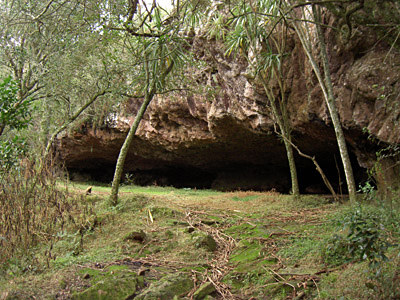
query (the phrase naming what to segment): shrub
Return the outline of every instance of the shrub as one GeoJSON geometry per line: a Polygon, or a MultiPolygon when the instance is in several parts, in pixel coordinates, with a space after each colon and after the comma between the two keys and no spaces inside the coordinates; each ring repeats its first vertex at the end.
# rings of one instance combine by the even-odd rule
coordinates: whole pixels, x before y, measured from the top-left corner
{"type": "Polygon", "coordinates": [[[375,267],[381,263],[388,260],[386,253],[390,245],[385,227],[385,217],[378,211],[360,207],[355,208],[344,216],[340,222],[342,227],[343,234],[337,234],[327,240],[326,246],[322,249],[322,255],[326,263],[336,265],[352,261],[368,261],[370,266],[375,267]]]}
{"type": "Polygon", "coordinates": [[[28,159],[23,159],[21,164],[5,173],[0,182],[0,265],[4,272],[9,268],[20,271],[37,270],[42,263],[47,263],[54,258],[52,252],[53,245],[67,229],[76,227],[81,214],[83,220],[89,213],[81,202],[78,197],[73,198],[67,191],[58,187],[52,166],[39,172],[33,163],[28,159]],[[38,256],[33,256],[31,249],[39,245],[43,245],[44,254],[39,261],[38,256]]]}
{"type": "Polygon", "coordinates": [[[18,90],[18,86],[17,82],[13,80],[11,75],[0,82],[0,136],[1,136],[5,127],[7,126],[11,129],[19,130],[28,126],[31,120],[30,114],[31,112],[31,99],[19,99],[17,96],[18,90]]]}

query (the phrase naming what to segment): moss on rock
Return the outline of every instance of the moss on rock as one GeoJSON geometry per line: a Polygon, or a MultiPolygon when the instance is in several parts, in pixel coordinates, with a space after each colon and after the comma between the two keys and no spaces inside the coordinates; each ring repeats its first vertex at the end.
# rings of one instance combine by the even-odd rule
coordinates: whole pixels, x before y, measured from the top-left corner
{"type": "Polygon", "coordinates": [[[114,265],[109,267],[104,271],[93,269],[82,269],[79,273],[84,274],[82,278],[90,280],[92,286],[81,292],[77,292],[73,293],[71,299],[74,300],[104,300],[108,299],[123,300],[133,296],[137,293],[138,289],[142,288],[144,285],[143,277],[139,276],[135,273],[128,270],[127,266],[114,265]]]}
{"type": "Polygon", "coordinates": [[[193,298],[196,300],[202,300],[206,298],[209,295],[215,292],[216,292],[215,286],[210,282],[208,282],[203,284],[198,288],[198,290],[193,294],[193,298]]]}
{"type": "Polygon", "coordinates": [[[98,282],[94,285],[80,293],[74,293],[71,298],[73,300],[106,300],[108,299],[123,300],[134,295],[136,292],[138,287],[139,281],[136,276],[125,276],[127,277],[110,278],[98,282]]]}
{"type": "Polygon", "coordinates": [[[148,289],[141,294],[134,298],[140,300],[155,300],[159,299],[168,300],[184,295],[190,292],[194,285],[189,275],[185,273],[174,273],[161,278],[158,282],[154,282],[148,289]]]}
{"type": "Polygon", "coordinates": [[[195,234],[193,237],[194,243],[196,248],[203,248],[211,252],[215,251],[217,248],[217,244],[214,239],[211,235],[200,232],[200,233],[195,234]]]}

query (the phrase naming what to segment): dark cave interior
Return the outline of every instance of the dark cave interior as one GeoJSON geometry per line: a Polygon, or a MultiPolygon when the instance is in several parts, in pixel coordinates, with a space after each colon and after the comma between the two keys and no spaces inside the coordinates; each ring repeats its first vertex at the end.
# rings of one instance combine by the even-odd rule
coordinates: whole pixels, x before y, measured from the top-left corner
{"type": "MultiPolygon", "coordinates": [[[[211,168],[203,167],[202,168],[184,165],[180,166],[166,164],[158,167],[142,169],[125,170],[122,181],[128,184],[131,183],[142,186],[170,186],[178,188],[211,189],[225,191],[242,190],[265,191],[276,191],[282,193],[289,193],[291,185],[289,168],[282,164],[256,164],[228,163],[224,162],[211,168]]],[[[328,194],[329,192],[312,162],[303,158],[297,157],[297,169],[300,189],[302,194],[328,194]]],[[[69,168],[68,171],[71,181],[94,181],[106,183],[111,183],[114,172],[114,164],[91,164],[99,167],[80,169],[82,168],[69,168]]],[[[345,177],[340,160],[334,159],[339,156],[335,153],[330,160],[325,160],[319,164],[335,190],[339,193],[346,193],[345,177]]],[[[351,157],[357,186],[367,179],[366,170],[359,166],[355,157],[351,157]]]]}

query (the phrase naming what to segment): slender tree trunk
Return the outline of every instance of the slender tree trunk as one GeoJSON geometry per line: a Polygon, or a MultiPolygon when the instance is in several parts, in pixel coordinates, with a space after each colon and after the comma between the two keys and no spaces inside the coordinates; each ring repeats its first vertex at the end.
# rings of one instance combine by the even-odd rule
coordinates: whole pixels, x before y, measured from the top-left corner
{"type": "Polygon", "coordinates": [[[293,152],[292,138],[291,133],[291,127],[287,109],[285,96],[286,90],[285,86],[282,82],[281,78],[279,78],[278,81],[281,92],[281,96],[280,107],[282,119],[282,125],[285,131],[285,146],[286,150],[291,174],[292,186],[292,194],[296,199],[300,197],[300,192],[298,180],[297,169],[293,152]]]}
{"type": "Polygon", "coordinates": [[[303,153],[292,141],[289,141],[293,148],[297,151],[300,156],[310,159],[314,164],[316,168],[316,169],[320,174],[326,186],[330,191],[335,200],[337,200],[338,202],[339,199],[337,195],[329,181],[322,169],[316,160],[315,157],[313,157],[303,153]]]}
{"type": "Polygon", "coordinates": [[[287,155],[290,171],[291,176],[292,192],[293,195],[296,199],[299,198],[300,194],[299,186],[298,181],[297,170],[294,157],[292,145],[286,139],[286,138],[290,140],[291,140],[291,135],[286,133],[284,136],[285,136],[284,143],[287,155]]]}
{"type": "Polygon", "coordinates": [[[112,188],[110,197],[110,201],[111,205],[116,206],[118,203],[118,195],[119,187],[125,162],[128,152],[131,143],[136,133],[138,127],[143,116],[155,93],[155,87],[148,93],[146,93],[144,101],[141,106],[129,131],[121,148],[116,165],[114,176],[112,184],[112,188]]]}
{"type": "Polygon", "coordinates": [[[280,130],[282,134],[288,160],[291,178],[291,183],[292,191],[291,191],[294,197],[297,198],[300,196],[300,193],[298,181],[297,170],[291,143],[290,127],[288,123],[288,119],[283,112],[280,114],[276,105],[274,96],[270,90],[267,86],[264,80],[262,78],[263,82],[263,86],[268,98],[271,105],[272,111],[280,130]]]}
{"type": "MultiPolygon", "coordinates": [[[[156,83],[154,79],[153,80],[150,90],[147,88],[144,101],[141,106],[139,110],[124,142],[120,150],[116,165],[112,186],[110,198],[109,200],[112,206],[116,206],[118,203],[118,195],[119,187],[125,162],[128,152],[131,143],[136,133],[137,129],[144,114],[147,108],[154,96],[156,92],[156,83]]],[[[170,65],[161,76],[161,81],[163,81],[172,70],[174,65],[173,60],[170,65]]],[[[149,76],[147,73],[147,77],[149,76]]],[[[149,78],[146,79],[149,80],[149,78]]]]}
{"type": "MultiPolygon", "coordinates": [[[[284,143],[288,160],[291,178],[291,193],[296,199],[300,197],[300,193],[298,181],[297,171],[292,146],[289,142],[291,138],[289,120],[287,116],[287,113],[283,98],[285,93],[284,87],[282,85],[279,78],[277,78],[281,92],[282,96],[281,109],[280,113],[275,102],[275,98],[272,91],[268,86],[268,80],[265,76],[265,74],[260,74],[258,77],[261,81],[265,92],[270,103],[275,120],[281,132],[284,137],[284,143]]],[[[251,42],[252,46],[255,56],[255,60],[256,66],[253,65],[254,61],[248,58],[247,59],[250,64],[257,69],[257,65],[260,65],[259,58],[257,52],[257,38],[252,35],[249,28],[245,27],[246,34],[248,38],[251,42]]],[[[278,43],[276,43],[278,49],[282,51],[283,48],[279,47],[278,43]]],[[[281,75],[276,69],[277,77],[281,75]]],[[[253,32],[257,32],[256,31],[253,27],[253,32]]]]}
{"type": "Polygon", "coordinates": [[[317,34],[321,49],[320,50],[323,66],[325,78],[325,82],[328,96],[326,100],[332,121],[334,127],[337,140],[344,168],[349,195],[350,201],[353,205],[356,201],[356,187],[353,172],[349,155],[344,135],[337,110],[335,98],[333,90],[333,86],[331,78],[330,69],[327,53],[325,39],[320,24],[321,20],[320,16],[320,12],[314,5],[312,6],[314,18],[316,22],[317,34]]]}
{"type": "MultiPolygon", "coordinates": [[[[285,139],[284,143],[285,145],[288,161],[290,170],[292,187],[292,193],[295,198],[299,198],[300,194],[299,186],[298,181],[297,170],[295,161],[293,151],[292,145],[285,139]]],[[[291,135],[287,133],[287,138],[288,138],[290,142],[291,139],[291,135]]]]}
{"type": "Polygon", "coordinates": [[[44,154],[43,155],[43,164],[47,157],[50,152],[51,146],[58,134],[67,128],[69,124],[70,124],[78,118],[81,114],[84,111],[101,96],[102,96],[109,92],[107,90],[103,90],[103,91],[97,93],[90,99],[72,116],[61,126],[57,129],[55,131],[51,136],[47,143],[44,154]]]}
{"type": "Polygon", "coordinates": [[[323,64],[325,79],[322,75],[316,60],[313,55],[310,41],[310,37],[307,38],[305,31],[296,21],[292,23],[301,42],[304,50],[308,58],[320,85],[322,91],[332,120],[339,149],[341,155],[341,159],[344,167],[350,202],[355,204],[356,200],[356,193],[355,182],[344,135],[339,118],[335,102],[335,98],[333,92],[333,88],[329,68],[329,64],[327,56],[325,40],[320,26],[318,20],[316,20],[317,32],[321,50],[321,57],[323,64]]]}

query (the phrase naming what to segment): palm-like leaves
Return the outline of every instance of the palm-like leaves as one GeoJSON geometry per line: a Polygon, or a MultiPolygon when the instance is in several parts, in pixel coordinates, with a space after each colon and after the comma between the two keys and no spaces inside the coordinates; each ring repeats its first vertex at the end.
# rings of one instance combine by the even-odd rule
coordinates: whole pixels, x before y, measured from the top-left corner
{"type": "Polygon", "coordinates": [[[227,49],[225,53],[225,55],[229,56],[233,53],[237,53],[235,52],[240,51],[246,53],[247,53],[249,46],[249,40],[244,27],[240,24],[237,24],[232,32],[230,32],[226,39],[226,43],[227,49]]]}
{"type": "Polygon", "coordinates": [[[292,147],[290,143],[290,123],[284,101],[285,87],[282,81],[282,67],[281,69],[284,47],[273,37],[272,33],[276,28],[274,20],[279,17],[280,9],[280,1],[264,0],[251,0],[245,1],[243,0],[230,10],[232,15],[231,24],[233,28],[227,37],[226,42],[227,47],[226,54],[230,55],[234,52],[241,52],[247,60],[249,64],[248,73],[253,71],[252,77],[263,86],[273,112],[273,116],[279,126],[284,141],[289,163],[292,182],[292,192],[297,197],[299,193],[297,174],[292,147]],[[281,95],[278,108],[271,84],[271,79],[276,79],[279,85],[281,95]]]}
{"type": "Polygon", "coordinates": [[[265,62],[276,62],[279,57],[274,54],[270,45],[268,37],[271,30],[275,30],[270,25],[275,18],[279,17],[279,7],[280,1],[266,0],[260,0],[256,1],[242,1],[230,10],[233,16],[230,20],[229,25],[234,27],[226,37],[226,55],[230,55],[235,52],[242,51],[245,53],[251,48],[253,56],[258,56],[262,60],[261,64],[265,65],[265,62]],[[266,59],[270,55],[275,56],[270,59],[266,59]]]}

